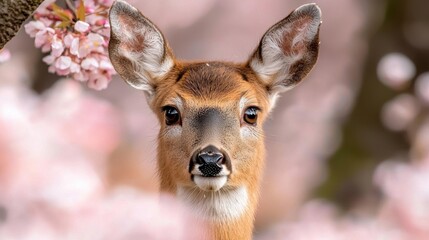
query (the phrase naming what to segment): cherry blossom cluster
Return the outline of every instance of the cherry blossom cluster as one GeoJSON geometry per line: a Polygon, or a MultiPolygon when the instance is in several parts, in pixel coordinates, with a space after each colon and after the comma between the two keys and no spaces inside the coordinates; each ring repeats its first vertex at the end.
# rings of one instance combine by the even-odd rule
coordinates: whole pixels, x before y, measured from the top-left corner
{"type": "Polygon", "coordinates": [[[25,30],[31,37],[35,38],[35,46],[45,53],[49,53],[42,60],[49,65],[49,72],[57,74],[61,76],[68,76],[76,80],[87,83],[88,87],[98,90],[105,89],[111,80],[112,76],[115,72],[110,62],[107,49],[110,30],[110,26],[107,18],[108,14],[108,10],[112,3],[112,0],[88,0],[64,1],[64,8],[56,4],[54,0],[50,0],[44,2],[36,11],[33,17],[35,19],[25,25],[25,30]]]}

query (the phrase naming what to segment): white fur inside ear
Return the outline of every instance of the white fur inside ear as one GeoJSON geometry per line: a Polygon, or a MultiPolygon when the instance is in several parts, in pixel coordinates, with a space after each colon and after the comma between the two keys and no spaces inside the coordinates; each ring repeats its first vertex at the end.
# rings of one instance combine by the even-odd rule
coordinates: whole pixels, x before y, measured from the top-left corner
{"type": "Polygon", "coordinates": [[[307,16],[311,18],[312,19],[308,21],[308,23],[303,25],[299,31],[300,33],[296,35],[296,36],[293,41],[292,45],[294,45],[298,42],[305,41],[312,41],[318,32],[319,27],[321,23],[321,11],[319,7],[315,4],[306,4],[296,9],[293,14],[299,15],[307,17],[307,16]]]}
{"type": "Polygon", "coordinates": [[[134,74],[137,76],[138,84],[133,85],[135,88],[148,91],[151,96],[154,90],[154,86],[156,86],[156,80],[158,80],[165,76],[172,68],[174,64],[173,60],[169,57],[163,60],[162,61],[162,57],[159,57],[154,54],[155,52],[151,53],[151,51],[156,51],[153,49],[146,49],[138,56],[134,56],[137,58],[130,58],[132,61],[134,66],[135,72],[134,74]]]}
{"type": "Polygon", "coordinates": [[[119,69],[118,73],[133,87],[147,92],[151,95],[156,85],[156,81],[164,76],[170,71],[174,64],[172,57],[168,51],[166,54],[167,49],[166,44],[160,31],[134,7],[123,1],[117,0],[112,6],[109,17],[111,26],[111,46],[109,46],[109,50],[115,69],[119,69]],[[126,64],[131,65],[124,67],[120,64],[126,64]],[[127,62],[120,61],[125,58],[127,62]]]}
{"type": "Polygon", "coordinates": [[[268,86],[272,87],[273,92],[287,91],[296,85],[285,86],[280,84],[282,80],[291,78],[292,74],[289,68],[305,57],[306,51],[306,44],[310,44],[314,39],[318,33],[321,17],[321,12],[319,7],[314,4],[308,4],[300,7],[290,14],[288,17],[272,27],[264,36],[262,40],[262,44],[260,49],[261,59],[255,56],[250,60],[250,65],[264,83],[268,86]]]}

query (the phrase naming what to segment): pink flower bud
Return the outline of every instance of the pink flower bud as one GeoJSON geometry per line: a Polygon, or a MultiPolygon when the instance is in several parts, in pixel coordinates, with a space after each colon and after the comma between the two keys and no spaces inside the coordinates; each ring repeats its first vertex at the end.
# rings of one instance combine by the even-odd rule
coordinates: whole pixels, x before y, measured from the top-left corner
{"type": "Polygon", "coordinates": [[[73,75],[73,79],[78,80],[76,81],[81,81],[83,82],[88,80],[88,78],[87,73],[86,73],[82,71],[79,72],[74,74],[73,75]]]}
{"type": "Polygon", "coordinates": [[[44,22],[38,21],[30,21],[29,23],[24,26],[26,33],[30,35],[30,37],[35,37],[38,32],[46,28],[45,24],[42,23],[44,22]]]}
{"type": "Polygon", "coordinates": [[[111,63],[109,62],[111,61],[105,60],[101,60],[100,63],[100,69],[105,70],[113,70],[113,67],[111,63]]]}
{"type": "Polygon", "coordinates": [[[47,64],[50,65],[50,64],[54,63],[54,62],[56,58],[57,57],[55,57],[51,55],[49,55],[45,56],[42,60],[47,64]]]}
{"type": "Polygon", "coordinates": [[[67,69],[56,69],[56,74],[60,75],[61,76],[65,76],[69,74],[70,74],[70,68],[65,68],[67,69]]]}
{"type": "Polygon", "coordinates": [[[92,33],[89,33],[88,36],[87,35],[89,41],[95,46],[100,46],[104,43],[104,39],[101,35],[92,33]]]}
{"type": "Polygon", "coordinates": [[[78,38],[74,38],[71,43],[70,48],[70,53],[74,55],[78,55],[79,53],[79,40],[78,38]]]}
{"type": "Polygon", "coordinates": [[[107,77],[100,73],[96,73],[91,75],[89,80],[87,84],[88,87],[97,90],[101,90],[106,89],[110,81],[107,77]]]}
{"type": "Polygon", "coordinates": [[[54,36],[51,46],[52,50],[52,55],[56,57],[60,57],[64,50],[64,46],[62,41],[56,36],[54,36]]]}
{"type": "Polygon", "coordinates": [[[77,31],[82,33],[85,32],[89,29],[89,24],[85,22],[81,21],[77,21],[75,25],[74,24],[74,29],[77,31]]]}
{"type": "Polygon", "coordinates": [[[56,71],[56,69],[54,65],[52,65],[48,67],[48,72],[51,73],[55,73],[56,71]]]}
{"type": "Polygon", "coordinates": [[[35,45],[37,48],[44,47],[46,44],[49,48],[47,49],[50,50],[50,44],[52,40],[52,37],[55,33],[54,29],[50,28],[46,28],[36,33],[35,38],[35,45]]]}
{"type": "Polygon", "coordinates": [[[99,67],[99,65],[98,61],[94,58],[87,58],[83,60],[81,64],[82,68],[88,70],[94,70],[99,67]]]}
{"type": "Polygon", "coordinates": [[[81,69],[80,65],[74,62],[72,62],[70,68],[70,72],[73,73],[78,73],[82,70],[81,69]]]}
{"type": "Polygon", "coordinates": [[[85,10],[85,12],[90,14],[95,12],[95,9],[91,7],[86,7],[85,10]]]}
{"type": "Polygon", "coordinates": [[[72,34],[68,33],[64,38],[64,43],[67,48],[70,48],[72,42],[74,38],[72,34]]]}
{"type": "Polygon", "coordinates": [[[96,21],[95,24],[95,25],[100,26],[104,26],[106,24],[107,20],[108,19],[100,19],[96,21]]]}
{"type": "Polygon", "coordinates": [[[55,62],[55,67],[58,69],[63,70],[67,69],[71,66],[71,62],[72,62],[71,58],[67,56],[62,56],[58,58],[55,62]]]}

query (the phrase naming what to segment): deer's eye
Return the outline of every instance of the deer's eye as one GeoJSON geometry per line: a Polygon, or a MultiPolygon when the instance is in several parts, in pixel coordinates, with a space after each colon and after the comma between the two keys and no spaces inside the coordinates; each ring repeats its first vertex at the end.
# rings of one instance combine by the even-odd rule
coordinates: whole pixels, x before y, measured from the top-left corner
{"type": "Polygon", "coordinates": [[[179,124],[181,119],[180,114],[180,113],[175,107],[169,106],[164,106],[163,109],[165,117],[165,121],[166,125],[170,125],[179,124]]]}
{"type": "Polygon", "coordinates": [[[256,125],[258,114],[258,110],[260,110],[256,107],[248,107],[245,111],[243,116],[243,120],[248,124],[252,125],[256,125]]]}

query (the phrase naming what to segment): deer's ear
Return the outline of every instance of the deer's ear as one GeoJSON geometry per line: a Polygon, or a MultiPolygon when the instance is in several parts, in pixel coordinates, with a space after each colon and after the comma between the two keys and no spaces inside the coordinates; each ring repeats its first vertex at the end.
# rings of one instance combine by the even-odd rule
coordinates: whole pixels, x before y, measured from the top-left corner
{"type": "Polygon", "coordinates": [[[165,40],[162,34],[155,25],[144,16],[135,8],[124,1],[118,0],[113,3],[110,12],[109,17],[111,28],[111,35],[109,45],[109,53],[111,61],[115,69],[124,80],[130,85],[137,89],[146,91],[149,95],[153,94],[159,80],[171,70],[174,64],[174,57],[165,40]]]}
{"type": "Polygon", "coordinates": [[[321,9],[315,4],[307,4],[298,8],[285,18],[270,28],[263,36],[258,47],[251,57],[248,63],[253,70],[267,87],[270,95],[276,96],[278,92],[284,91],[292,88],[298,84],[307,74],[311,70],[317,59],[319,46],[319,30],[321,22],[321,9]]]}

